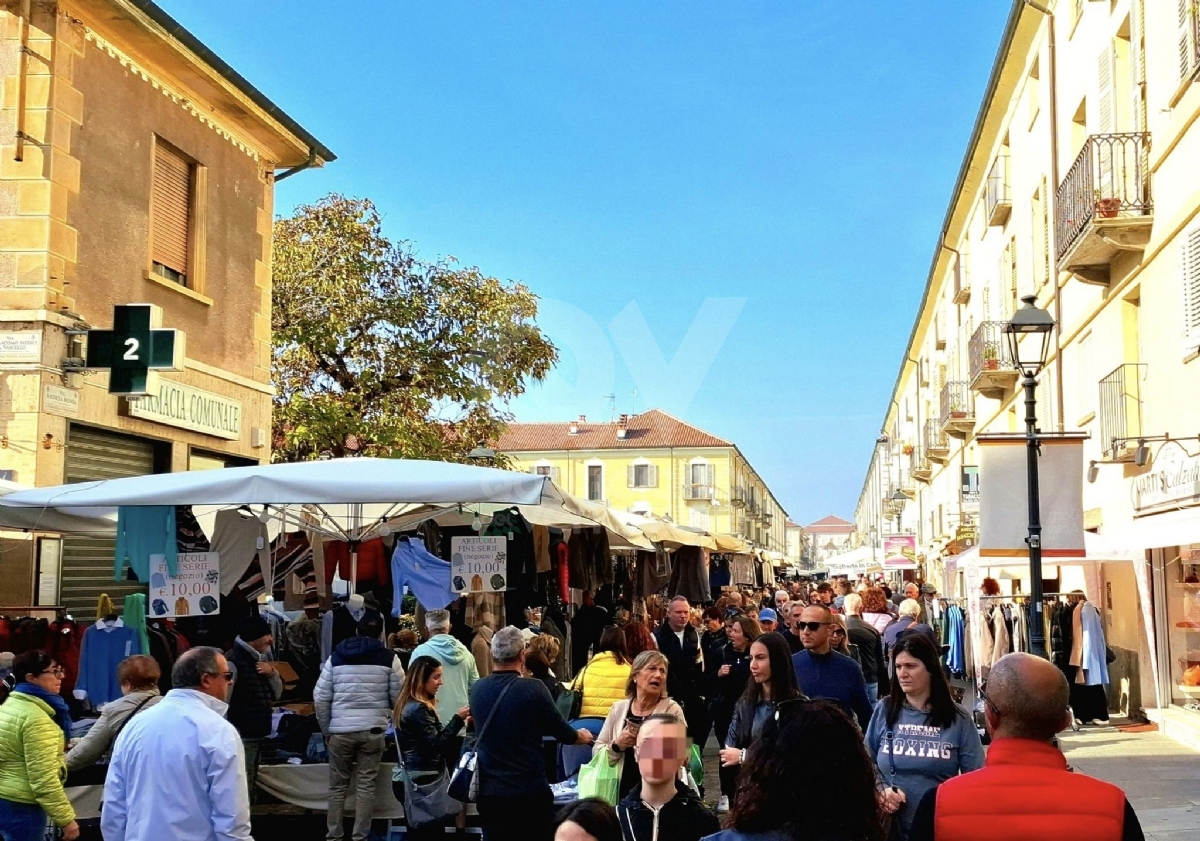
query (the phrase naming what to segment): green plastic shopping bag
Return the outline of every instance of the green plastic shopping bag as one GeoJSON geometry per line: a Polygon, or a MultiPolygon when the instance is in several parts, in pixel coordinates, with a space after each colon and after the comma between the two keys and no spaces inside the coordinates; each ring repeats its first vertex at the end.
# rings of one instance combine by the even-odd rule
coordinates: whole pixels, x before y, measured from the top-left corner
{"type": "Polygon", "coordinates": [[[606,755],[608,751],[600,751],[588,763],[579,769],[577,790],[579,799],[593,797],[598,798],[614,806],[618,803],[619,784],[621,769],[620,763],[611,766],[606,755]]]}

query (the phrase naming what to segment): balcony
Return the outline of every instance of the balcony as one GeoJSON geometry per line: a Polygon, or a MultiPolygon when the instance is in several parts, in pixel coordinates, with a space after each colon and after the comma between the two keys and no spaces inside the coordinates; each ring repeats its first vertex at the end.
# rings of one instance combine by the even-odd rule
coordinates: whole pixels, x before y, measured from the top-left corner
{"type": "Polygon", "coordinates": [[[953,284],[953,302],[957,305],[964,305],[970,302],[971,295],[970,279],[966,268],[963,264],[963,254],[956,254],[953,284]]]}
{"type": "Polygon", "coordinates": [[[741,508],[745,506],[746,502],[746,495],[745,488],[739,485],[736,485],[731,488],[730,505],[735,508],[741,508]]]}
{"type": "Polygon", "coordinates": [[[1141,384],[1146,372],[1146,364],[1127,363],[1119,366],[1099,382],[1100,395],[1099,414],[1102,445],[1106,459],[1116,462],[1128,462],[1134,459],[1137,446],[1137,438],[1143,434],[1141,384]]]}
{"type": "Polygon", "coordinates": [[[1091,135],[1057,191],[1056,241],[1058,246],[1057,265],[1059,270],[1072,272],[1084,282],[1105,285],[1109,283],[1111,262],[1123,251],[1142,252],[1149,241],[1153,219],[1148,160],[1150,135],[1146,133],[1091,135]]]}
{"type": "Polygon", "coordinates": [[[915,481],[926,483],[931,481],[933,469],[933,465],[923,446],[918,445],[910,447],[909,460],[909,465],[910,474],[915,481]]]}
{"type": "Polygon", "coordinates": [[[684,483],[683,488],[683,498],[688,501],[713,501],[716,497],[716,489],[713,485],[684,483]]]}
{"type": "Polygon", "coordinates": [[[986,321],[979,325],[969,342],[968,352],[971,375],[971,389],[991,398],[1002,398],[1007,390],[1014,387],[1020,375],[1012,365],[1003,332],[1004,322],[986,321]]]}
{"type": "Polygon", "coordinates": [[[947,435],[964,439],[973,430],[975,423],[975,414],[969,382],[963,381],[950,381],[944,386],[941,393],[941,429],[947,435]]]}
{"type": "Polygon", "coordinates": [[[987,179],[986,206],[988,222],[989,226],[997,226],[1004,225],[1008,220],[1011,213],[1012,205],[1008,181],[1009,159],[1008,155],[1000,155],[993,163],[987,179]]]}
{"type": "Polygon", "coordinates": [[[897,483],[897,487],[900,492],[910,499],[915,499],[916,495],[916,483],[910,468],[906,467],[901,467],[899,471],[899,479],[897,483]]]}
{"type": "Polygon", "coordinates": [[[930,418],[925,422],[924,439],[924,450],[930,461],[944,464],[948,461],[950,450],[948,441],[940,420],[935,418],[930,418]]]}

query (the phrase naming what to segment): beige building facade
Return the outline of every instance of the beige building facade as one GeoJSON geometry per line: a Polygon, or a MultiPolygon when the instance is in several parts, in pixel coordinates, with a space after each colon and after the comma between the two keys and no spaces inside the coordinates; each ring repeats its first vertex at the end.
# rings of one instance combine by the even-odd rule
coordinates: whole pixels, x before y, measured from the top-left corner
{"type": "MultiPolygon", "coordinates": [[[[1110,697],[1116,709],[1144,709],[1180,738],[1200,739],[1200,504],[1200,169],[1200,10],[1192,0],[1077,0],[1044,5],[1015,1],[939,236],[925,287],[855,514],[860,544],[895,533],[915,535],[922,575],[952,595],[961,594],[963,581],[957,559],[967,557],[978,540],[980,494],[989,492],[988,477],[980,474],[979,435],[1024,431],[1024,400],[1001,330],[1028,294],[1058,322],[1047,364],[1039,378],[1037,412],[1043,432],[1084,432],[1083,507],[1087,557],[1048,565],[1044,577],[1059,590],[1083,589],[1104,615],[1109,644],[1119,652],[1110,697]]],[[[1029,592],[1028,566],[991,569],[1010,591],[1029,592]]]]}
{"type": "MultiPolygon", "coordinates": [[[[278,171],[322,164],[334,155],[149,0],[80,0],[22,3],[0,2],[0,72],[4,76],[0,125],[0,471],[10,482],[37,485],[264,462],[270,459],[271,374],[271,249],[274,186],[278,171]],[[180,370],[162,372],[148,398],[132,399],[109,394],[108,371],[84,368],[88,328],[112,328],[115,305],[152,304],[161,312],[161,327],[180,331],[187,347],[180,370]]],[[[83,614],[102,591],[121,597],[129,587],[112,581],[111,542],[39,539],[7,555],[0,604],[59,604],[83,614]]]]}

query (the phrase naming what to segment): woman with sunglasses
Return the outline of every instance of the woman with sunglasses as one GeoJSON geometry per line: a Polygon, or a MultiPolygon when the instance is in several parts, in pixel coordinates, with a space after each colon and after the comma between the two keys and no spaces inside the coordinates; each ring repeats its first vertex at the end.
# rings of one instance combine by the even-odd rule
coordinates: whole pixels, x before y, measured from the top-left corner
{"type": "MultiPolygon", "coordinates": [[[[747,750],[758,737],[779,704],[802,697],[796,679],[788,644],[778,632],[772,632],[759,637],[750,644],[749,679],[743,694],[737,702],[726,734],[721,734],[723,747],[720,752],[722,790],[733,791],[740,765],[744,762],[747,750]]],[[[728,799],[723,794],[718,807],[724,804],[728,808],[728,799]]]]}
{"type": "Polygon", "coordinates": [[[947,779],[981,768],[985,761],[979,734],[970,716],[954,702],[933,640],[924,633],[909,633],[898,638],[892,649],[893,680],[890,695],[876,704],[865,738],[867,750],[876,760],[881,800],[884,810],[892,816],[892,840],[907,841],[917,806],[926,793],[947,779]]]}
{"type": "Polygon", "coordinates": [[[883,841],[883,832],[871,761],[863,745],[858,728],[835,701],[816,700],[780,704],[749,751],[725,831],[707,837],[704,841],[812,841],[819,838],[834,841],[883,841]]]}
{"type": "Polygon", "coordinates": [[[838,614],[833,614],[831,620],[830,633],[831,649],[855,660],[861,667],[862,663],[861,656],[858,646],[849,642],[847,625],[845,616],[838,614]]]}
{"type": "Polygon", "coordinates": [[[63,785],[66,774],[63,747],[72,727],[67,704],[60,694],[64,671],[50,655],[38,649],[15,656],[11,673],[16,683],[0,707],[0,837],[8,841],[42,841],[48,819],[61,830],[64,841],[73,841],[80,835],[74,811],[66,796],[63,785]]]}

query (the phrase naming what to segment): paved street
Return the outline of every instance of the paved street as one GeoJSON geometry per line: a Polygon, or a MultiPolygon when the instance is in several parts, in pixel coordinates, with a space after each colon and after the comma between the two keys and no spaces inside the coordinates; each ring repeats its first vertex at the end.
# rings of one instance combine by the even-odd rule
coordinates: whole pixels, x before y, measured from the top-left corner
{"type": "Polygon", "coordinates": [[[1200,755],[1159,732],[1123,733],[1115,729],[1086,728],[1081,733],[1068,733],[1061,739],[1068,759],[1076,770],[1111,782],[1124,789],[1137,814],[1149,841],[1200,841],[1200,755]]]}

